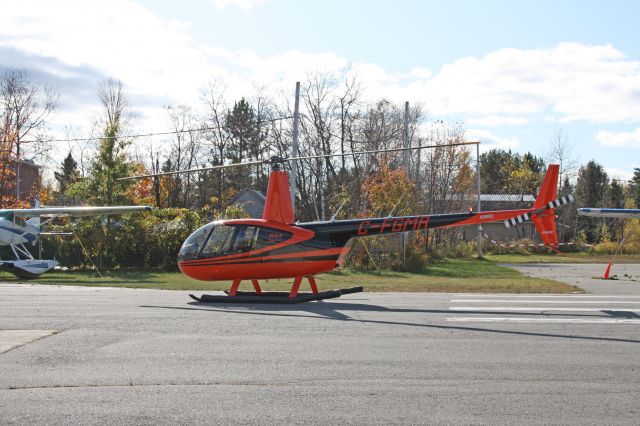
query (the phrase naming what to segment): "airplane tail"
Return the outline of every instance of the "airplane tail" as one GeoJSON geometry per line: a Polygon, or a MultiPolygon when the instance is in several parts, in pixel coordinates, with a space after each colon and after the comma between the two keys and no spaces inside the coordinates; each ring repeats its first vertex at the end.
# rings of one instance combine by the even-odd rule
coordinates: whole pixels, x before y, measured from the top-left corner
{"type": "Polygon", "coordinates": [[[37,217],[33,217],[27,220],[26,221],[27,224],[34,227],[39,228],[41,224],[41,221],[39,216],[35,216],[37,217]]]}
{"type": "MultiPolygon", "coordinates": [[[[27,224],[33,227],[40,229],[41,221],[40,216],[36,216],[26,220],[26,224],[27,224]]],[[[39,199],[36,199],[34,204],[34,208],[38,210],[41,206],[41,203],[39,199]]]]}
{"type": "Polygon", "coordinates": [[[534,204],[530,212],[505,221],[507,227],[515,225],[529,219],[533,222],[539,235],[545,245],[555,248],[559,246],[556,224],[556,208],[573,201],[573,197],[569,195],[558,198],[557,186],[558,182],[559,165],[555,164],[550,164],[534,204]]]}

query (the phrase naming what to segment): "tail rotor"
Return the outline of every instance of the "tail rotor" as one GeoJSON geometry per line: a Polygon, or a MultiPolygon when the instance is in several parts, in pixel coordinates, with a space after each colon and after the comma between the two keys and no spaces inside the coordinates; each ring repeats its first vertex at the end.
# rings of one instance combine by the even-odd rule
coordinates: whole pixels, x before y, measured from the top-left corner
{"type": "Polygon", "coordinates": [[[556,214],[555,209],[560,206],[573,202],[574,200],[573,196],[569,194],[558,198],[557,191],[557,186],[559,169],[559,165],[553,164],[549,166],[538,195],[531,211],[527,212],[506,220],[504,222],[507,228],[520,224],[530,219],[534,224],[539,235],[545,245],[554,248],[558,247],[559,244],[556,226],[556,214]]]}

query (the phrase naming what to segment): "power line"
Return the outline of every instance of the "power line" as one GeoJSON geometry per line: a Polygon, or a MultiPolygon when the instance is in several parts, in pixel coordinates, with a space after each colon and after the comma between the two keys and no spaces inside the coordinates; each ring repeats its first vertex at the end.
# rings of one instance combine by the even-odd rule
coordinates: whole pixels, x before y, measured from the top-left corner
{"type": "MultiPolygon", "coordinates": [[[[192,129],[188,129],[172,131],[128,135],[118,136],[102,136],[83,138],[47,139],[49,140],[25,140],[19,141],[20,144],[27,143],[34,143],[38,142],[42,143],[63,142],[72,142],[87,141],[103,139],[116,139],[137,138],[155,136],[162,136],[185,133],[199,132],[213,130],[220,130],[226,128],[226,126],[214,126],[210,127],[203,127],[192,129]]],[[[271,119],[257,121],[256,124],[259,124],[284,120],[293,118],[293,116],[286,116],[284,117],[279,117],[271,119]]]]}

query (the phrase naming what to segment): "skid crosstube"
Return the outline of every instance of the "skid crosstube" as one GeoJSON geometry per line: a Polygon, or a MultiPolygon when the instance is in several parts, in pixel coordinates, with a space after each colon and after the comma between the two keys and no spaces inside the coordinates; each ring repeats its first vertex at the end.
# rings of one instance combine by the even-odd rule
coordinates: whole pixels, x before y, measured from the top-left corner
{"type": "Polygon", "coordinates": [[[294,297],[289,297],[291,292],[262,292],[259,294],[255,292],[241,291],[237,291],[234,296],[226,295],[213,295],[203,294],[200,298],[190,294],[189,296],[198,302],[203,303],[251,303],[274,304],[291,304],[335,298],[337,298],[344,294],[349,294],[363,292],[363,286],[354,287],[334,290],[324,291],[316,293],[299,293],[294,297]]]}

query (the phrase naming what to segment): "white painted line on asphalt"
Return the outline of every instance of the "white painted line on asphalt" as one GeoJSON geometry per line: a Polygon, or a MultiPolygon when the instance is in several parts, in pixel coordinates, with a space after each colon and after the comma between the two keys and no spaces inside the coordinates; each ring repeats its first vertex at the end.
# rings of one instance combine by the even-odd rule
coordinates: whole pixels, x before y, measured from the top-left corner
{"type": "MultiPolygon", "coordinates": [[[[578,300],[545,300],[544,303],[559,304],[599,304],[603,303],[612,304],[640,304],[640,301],[602,301],[600,300],[596,301],[588,300],[590,301],[578,300]]],[[[449,302],[456,303],[534,303],[534,302],[527,300],[496,299],[453,299],[449,302]]]]}
{"type": "Polygon", "coordinates": [[[587,312],[612,311],[636,312],[640,313],[640,309],[627,309],[619,307],[582,308],[562,307],[506,307],[494,306],[476,307],[478,306],[470,307],[459,306],[461,307],[450,307],[449,310],[454,311],[483,311],[488,310],[511,311],[534,311],[538,312],[547,311],[564,311],[587,312]]]}
{"type": "Polygon", "coordinates": [[[587,319],[565,318],[532,318],[498,317],[449,317],[446,321],[455,322],[478,322],[495,323],[500,322],[523,323],[566,323],[589,324],[640,324],[640,319],[616,319],[612,318],[598,319],[587,319]]]}

